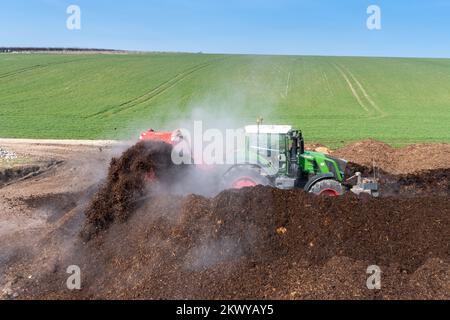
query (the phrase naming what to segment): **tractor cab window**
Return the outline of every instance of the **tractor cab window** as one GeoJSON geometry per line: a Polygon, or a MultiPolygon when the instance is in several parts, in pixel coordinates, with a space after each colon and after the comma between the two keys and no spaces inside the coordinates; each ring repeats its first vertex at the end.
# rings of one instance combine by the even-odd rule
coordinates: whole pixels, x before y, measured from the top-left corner
{"type": "Polygon", "coordinates": [[[285,140],[283,135],[277,134],[267,134],[264,133],[260,134],[248,134],[248,147],[253,156],[257,158],[264,159],[269,162],[273,165],[280,161],[280,154],[284,154],[284,152],[280,152],[280,147],[281,149],[285,148],[285,140]]]}

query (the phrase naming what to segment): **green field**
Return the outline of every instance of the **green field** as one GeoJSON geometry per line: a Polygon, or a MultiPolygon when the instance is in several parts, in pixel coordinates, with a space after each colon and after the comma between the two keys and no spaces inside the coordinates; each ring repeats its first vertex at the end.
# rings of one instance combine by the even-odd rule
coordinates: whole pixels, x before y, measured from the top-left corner
{"type": "Polygon", "coordinates": [[[173,129],[178,120],[191,119],[193,110],[197,110],[196,119],[201,115],[205,119],[233,119],[236,125],[255,122],[257,116],[262,115],[267,123],[291,124],[303,129],[308,141],[319,142],[334,146],[351,141],[372,138],[398,145],[416,142],[450,142],[450,59],[357,58],[337,57],[270,56],[183,54],[88,55],[23,54],[0,54],[0,137],[23,138],[51,138],[96,139],[129,138],[146,128],[173,129]]]}

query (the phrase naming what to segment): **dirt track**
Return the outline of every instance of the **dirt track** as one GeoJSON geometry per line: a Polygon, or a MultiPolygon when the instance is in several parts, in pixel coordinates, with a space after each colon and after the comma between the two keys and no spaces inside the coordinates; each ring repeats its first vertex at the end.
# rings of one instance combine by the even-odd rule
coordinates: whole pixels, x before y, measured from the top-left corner
{"type": "Polygon", "coordinates": [[[327,299],[342,298],[429,299],[450,298],[450,218],[449,181],[450,145],[415,145],[399,151],[372,140],[348,146],[333,153],[362,165],[369,166],[373,159],[385,172],[391,184],[399,188],[393,197],[378,199],[359,199],[350,195],[339,199],[316,198],[299,191],[284,191],[261,188],[224,192],[212,199],[192,195],[188,197],[160,195],[138,205],[123,222],[115,222],[87,243],[78,235],[86,222],[84,213],[104,177],[111,155],[118,155],[123,148],[107,146],[2,144],[11,150],[44,159],[56,159],[65,161],[45,174],[0,189],[0,298],[151,298],[224,298],[327,299]],[[366,268],[374,263],[383,270],[382,291],[372,291],[366,288],[366,268]],[[81,266],[83,290],[72,292],[65,287],[66,269],[70,265],[81,266]],[[418,174],[417,170],[432,170],[433,179],[426,179],[430,175],[418,174]],[[439,196],[434,193],[434,185],[439,185],[439,196]],[[412,192],[417,197],[403,196],[412,192]]]}

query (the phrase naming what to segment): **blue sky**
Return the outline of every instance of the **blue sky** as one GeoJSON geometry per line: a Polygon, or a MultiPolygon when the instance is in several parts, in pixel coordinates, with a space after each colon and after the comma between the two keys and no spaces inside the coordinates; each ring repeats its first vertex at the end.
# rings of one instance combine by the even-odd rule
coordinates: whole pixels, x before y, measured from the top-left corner
{"type": "Polygon", "coordinates": [[[450,57],[450,0],[340,0],[127,0],[0,0],[0,46],[20,46],[87,47],[155,51],[176,51],[229,53],[382,56],[450,57]],[[80,5],[81,13],[82,30],[70,31],[66,29],[67,7],[71,4],[80,5]],[[380,6],[382,14],[382,29],[375,31],[367,30],[367,7],[372,4],[380,6]]]}

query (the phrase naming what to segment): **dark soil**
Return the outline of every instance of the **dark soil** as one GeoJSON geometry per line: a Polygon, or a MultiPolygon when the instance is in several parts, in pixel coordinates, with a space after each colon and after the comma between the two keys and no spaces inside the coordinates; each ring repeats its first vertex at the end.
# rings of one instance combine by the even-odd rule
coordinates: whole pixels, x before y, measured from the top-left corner
{"type": "Polygon", "coordinates": [[[57,165],[61,164],[61,161],[52,160],[42,164],[22,166],[18,166],[18,167],[0,170],[0,188],[13,182],[37,176],[51,169],[57,165]]]}
{"type": "MultiPolygon", "coordinates": [[[[86,212],[87,222],[83,232],[83,237],[87,240],[92,236],[105,229],[114,221],[124,222],[128,219],[129,215],[143,203],[151,198],[152,189],[156,188],[156,183],[168,186],[175,184],[180,184],[184,181],[183,176],[186,172],[186,167],[174,166],[171,159],[172,146],[161,142],[140,142],[128,150],[118,159],[112,159],[109,170],[107,179],[93,199],[86,212]]],[[[350,162],[346,169],[346,177],[349,178],[357,172],[361,172],[364,176],[374,176],[380,179],[382,196],[399,196],[414,197],[418,195],[450,195],[450,169],[434,170],[406,175],[396,175],[388,173],[381,169],[373,167],[369,167],[350,162]]],[[[191,181],[189,185],[196,186],[191,181]]]]}
{"type": "Polygon", "coordinates": [[[367,177],[376,177],[380,180],[381,194],[382,197],[391,196],[414,197],[422,195],[432,195],[450,196],[450,168],[420,171],[415,173],[395,175],[378,168],[369,167],[362,165],[353,163],[349,163],[346,172],[346,177],[349,178],[353,176],[356,172],[360,172],[367,177]]]}
{"type": "Polygon", "coordinates": [[[125,222],[112,224],[108,230],[101,231],[90,242],[77,244],[83,252],[82,259],[78,253],[61,262],[62,266],[77,262],[83,271],[83,290],[77,293],[67,292],[62,285],[66,276],[64,272],[49,275],[27,286],[33,296],[43,298],[60,298],[181,299],[246,299],[259,298],[266,299],[317,298],[321,299],[348,298],[379,299],[449,298],[450,253],[450,201],[448,197],[361,199],[351,195],[336,199],[312,196],[301,191],[284,191],[263,187],[236,191],[226,191],[212,199],[195,196],[184,197],[158,196],[141,207],[125,222]],[[383,272],[382,291],[373,291],[366,289],[367,269],[371,265],[378,265],[383,272]],[[46,283],[44,288],[38,283],[46,283]]]}
{"type": "MultiPolygon", "coordinates": [[[[37,279],[25,280],[19,297],[53,299],[335,299],[450,299],[450,217],[449,170],[436,170],[413,175],[395,175],[380,171],[380,176],[387,190],[382,198],[357,197],[350,193],[338,198],[317,197],[298,190],[285,191],[264,187],[225,191],[213,198],[191,195],[186,197],[148,192],[146,174],[153,169],[158,179],[172,183],[176,175],[170,164],[170,146],[164,144],[140,143],[112,161],[108,179],[88,207],[82,238],[75,239],[73,252],[57,261],[52,272],[45,273],[37,279]],[[82,291],[70,292],[65,288],[65,266],[75,264],[81,267],[83,278],[82,291]],[[367,268],[373,264],[382,269],[382,289],[373,291],[366,288],[367,268]]],[[[357,171],[371,173],[367,166],[350,165],[348,174],[357,171]]]]}
{"type": "Polygon", "coordinates": [[[375,166],[391,174],[411,174],[423,171],[430,170],[448,169],[450,158],[450,144],[442,144],[437,143],[433,144],[415,144],[400,148],[394,148],[385,143],[373,140],[366,140],[350,144],[333,152],[333,156],[342,158],[355,163],[369,167],[375,166]]]}
{"type": "Polygon", "coordinates": [[[147,185],[145,180],[156,178],[157,181],[165,181],[170,182],[170,178],[175,176],[177,168],[172,163],[171,156],[172,146],[161,142],[140,142],[128,150],[118,159],[112,159],[107,179],[99,191],[94,198],[86,213],[87,224],[82,236],[87,238],[103,229],[116,220],[121,221],[126,221],[131,212],[136,208],[139,199],[145,195],[147,185]],[[153,174],[155,177],[148,177],[153,174]]]}

